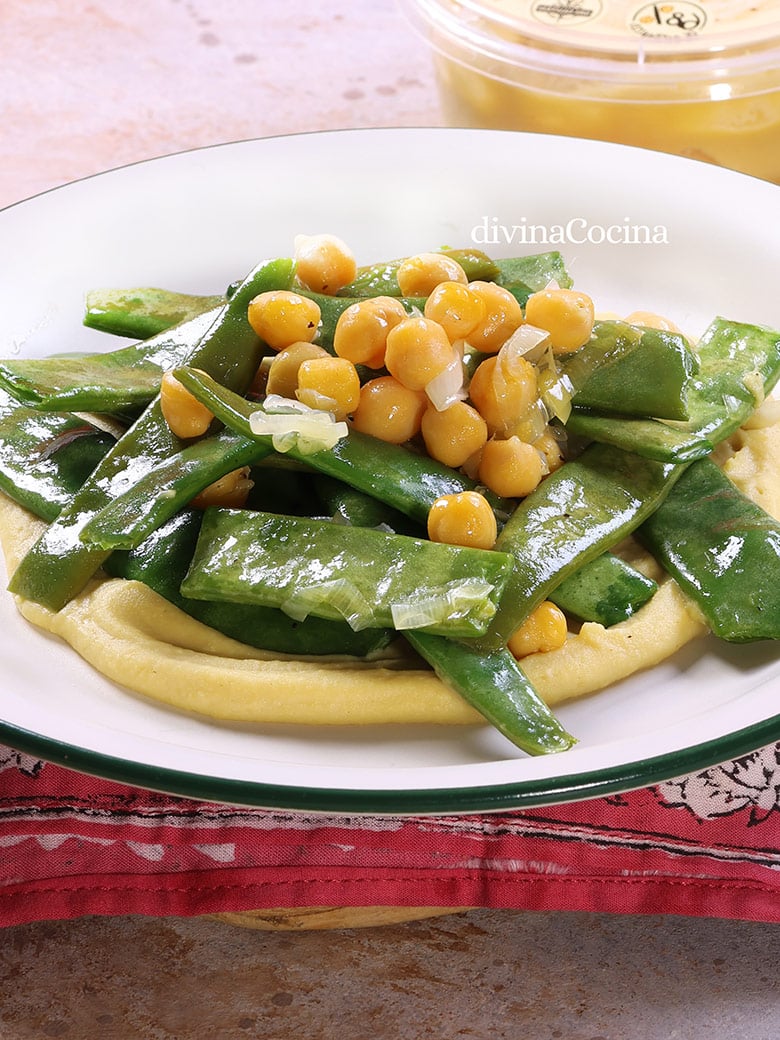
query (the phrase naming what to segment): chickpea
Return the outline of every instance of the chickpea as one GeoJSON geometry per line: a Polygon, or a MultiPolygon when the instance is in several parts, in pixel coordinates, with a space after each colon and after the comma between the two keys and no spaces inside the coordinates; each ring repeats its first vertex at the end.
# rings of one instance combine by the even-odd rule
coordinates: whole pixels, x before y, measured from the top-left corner
{"type": "Polygon", "coordinates": [[[565,615],[553,602],[547,600],[540,603],[509,639],[507,645],[512,655],[519,659],[534,653],[544,653],[559,649],[565,644],[567,637],[567,623],[565,615]]]}
{"type": "Polygon", "coordinates": [[[469,287],[483,303],[485,310],[485,316],[466,337],[470,345],[481,353],[495,354],[514,331],[523,324],[523,311],[517,299],[506,289],[493,282],[483,281],[469,282],[469,287]]]}
{"type": "Polygon", "coordinates": [[[424,390],[428,383],[446,369],[456,355],[443,327],[425,317],[408,317],[388,332],[385,354],[385,365],[389,372],[404,385],[413,390],[424,390]]]}
{"type": "Polygon", "coordinates": [[[486,422],[474,407],[465,402],[456,402],[441,411],[430,405],[422,417],[421,430],[428,454],[435,459],[454,468],[462,467],[475,453],[480,451],[487,441],[488,431],[486,422]]]}
{"type": "Polygon", "coordinates": [[[305,361],[330,356],[325,349],[315,344],[306,342],[296,342],[278,352],[272,359],[268,370],[265,390],[269,394],[274,394],[294,400],[298,384],[298,375],[301,364],[305,361]]]}
{"type": "Polygon", "coordinates": [[[321,317],[320,308],[316,302],[297,293],[287,290],[270,290],[257,296],[249,303],[247,316],[250,324],[259,337],[274,350],[280,350],[296,342],[311,342],[315,338],[321,317]]]}
{"type": "Polygon", "coordinates": [[[391,376],[383,376],[366,382],[361,389],[359,402],[353,416],[353,429],[390,443],[401,444],[409,440],[419,432],[422,417],[427,405],[427,399],[423,391],[410,390],[391,376]]]}
{"type": "Polygon", "coordinates": [[[387,336],[391,329],[407,318],[408,314],[399,300],[391,297],[381,296],[358,301],[346,308],[339,317],[334,333],[333,348],[336,354],[358,364],[377,369],[384,366],[387,336]]]}
{"type": "Polygon", "coordinates": [[[523,357],[501,353],[487,358],[478,365],[469,384],[469,397],[486,422],[490,434],[506,435],[511,433],[526,414],[538,395],[537,369],[523,357]]]}
{"type": "Polygon", "coordinates": [[[243,508],[255,483],[249,478],[250,468],[246,466],[233,471],[225,475],[205,488],[191,500],[191,505],[196,508],[205,509],[212,506],[217,506],[225,508],[243,508]]]}
{"type": "Polygon", "coordinates": [[[312,408],[333,412],[337,421],[342,421],[356,409],[360,398],[360,381],[354,365],[346,359],[327,356],[302,361],[298,370],[298,387],[295,394],[298,400],[312,408]]]}
{"type": "Polygon", "coordinates": [[[570,353],[582,347],[591,337],[595,315],[593,301],[587,294],[573,290],[557,288],[548,288],[533,294],[527,299],[525,317],[527,322],[549,332],[553,353],[558,354],[570,353]]]}
{"type": "Polygon", "coordinates": [[[192,395],[169,370],[162,375],[160,390],[160,406],[164,419],[174,435],[184,439],[190,439],[206,433],[214,417],[212,412],[192,395]]]}
{"type": "Polygon", "coordinates": [[[523,498],[532,492],[540,483],[543,475],[543,464],[539,452],[531,445],[514,436],[504,440],[490,439],[483,448],[478,470],[479,479],[487,487],[502,497],[515,498],[523,498]]]}
{"type": "Polygon", "coordinates": [[[495,544],[497,536],[497,522],[492,509],[486,498],[477,491],[465,491],[439,497],[434,502],[429,511],[427,525],[428,535],[431,541],[482,549],[492,549],[495,544]]]}
{"type": "Polygon", "coordinates": [[[654,312],[644,311],[635,311],[625,317],[625,321],[630,324],[648,328],[652,328],[673,333],[679,335],[683,335],[679,327],[672,321],[664,316],[654,312]]]}
{"type": "Polygon", "coordinates": [[[543,433],[533,442],[533,446],[541,453],[546,464],[548,473],[552,473],[559,469],[564,463],[564,459],[561,440],[555,434],[548,425],[543,433]]]}
{"type": "Polygon", "coordinates": [[[425,316],[439,323],[444,329],[451,341],[466,338],[484,318],[486,309],[483,299],[466,285],[453,281],[446,281],[439,284],[432,290],[425,303],[424,310],[425,316]]]}
{"type": "Polygon", "coordinates": [[[345,242],[336,236],[328,234],[309,236],[302,235],[295,237],[294,254],[296,265],[296,274],[301,283],[311,290],[325,294],[334,294],[354,279],[357,271],[356,261],[352,252],[345,242]]]}
{"type": "Polygon", "coordinates": [[[467,284],[467,276],[462,266],[454,259],[443,253],[426,252],[409,257],[402,261],[397,272],[397,281],[402,295],[412,297],[428,296],[436,286],[445,281],[451,281],[467,284]]]}

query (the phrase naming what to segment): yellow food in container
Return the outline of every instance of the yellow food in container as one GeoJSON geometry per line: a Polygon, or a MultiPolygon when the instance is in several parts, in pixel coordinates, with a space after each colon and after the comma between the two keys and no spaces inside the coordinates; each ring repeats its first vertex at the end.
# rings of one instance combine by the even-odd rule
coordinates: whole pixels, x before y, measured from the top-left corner
{"type": "Polygon", "coordinates": [[[780,5],[739,0],[708,0],[649,3],[633,0],[401,0],[405,11],[433,48],[445,120],[451,125],[540,132],[619,142],[701,159],[780,183],[780,5]]]}

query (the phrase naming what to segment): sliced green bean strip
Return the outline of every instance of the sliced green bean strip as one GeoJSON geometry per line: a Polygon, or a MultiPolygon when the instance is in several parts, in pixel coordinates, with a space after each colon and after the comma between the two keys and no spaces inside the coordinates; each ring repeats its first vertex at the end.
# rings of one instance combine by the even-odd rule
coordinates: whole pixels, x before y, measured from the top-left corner
{"type": "MultiPolygon", "coordinates": [[[[397,270],[405,258],[399,258],[390,261],[359,267],[354,280],[339,291],[338,295],[350,297],[393,296],[402,296],[397,279],[397,270]]],[[[438,251],[456,260],[465,270],[468,280],[495,280],[499,273],[499,268],[495,262],[482,251],[475,249],[443,249],[438,251]]]]}
{"type": "MultiPolygon", "coordinates": [[[[570,288],[573,284],[560,251],[551,251],[542,253],[496,260],[498,272],[494,280],[510,290],[519,290],[526,296],[545,288],[550,281],[556,281],[561,288],[570,288]]],[[[521,297],[521,303],[526,302],[521,297]]]]}
{"type": "Polygon", "coordinates": [[[699,374],[693,378],[689,394],[690,426],[716,444],[732,434],[745,422],[774,387],[780,377],[780,331],[716,317],[698,344],[701,366],[699,374]]]}
{"type": "Polygon", "coordinates": [[[156,287],[142,287],[130,289],[117,289],[105,288],[88,290],[85,300],[84,325],[110,334],[143,340],[196,317],[202,313],[222,306],[225,301],[224,295],[201,295],[187,294],[156,287]]]}
{"type": "Polygon", "coordinates": [[[565,729],[534,688],[511,653],[504,648],[481,652],[465,643],[411,630],[404,635],[407,641],[431,666],[442,681],[466,700],[511,742],[527,753],[534,756],[569,750],[577,741],[565,729]]]}
{"type": "Polygon", "coordinates": [[[69,502],[114,442],[114,438],[85,420],[71,415],[55,413],[47,414],[24,406],[0,389],[0,491],[43,520],[52,521],[69,502]]]}
{"type": "MultiPolygon", "coordinates": [[[[682,336],[656,329],[640,329],[640,337],[636,348],[595,369],[575,393],[574,402],[578,405],[599,410],[674,420],[688,420],[687,392],[692,378],[699,369],[699,361],[682,336]]],[[[634,327],[622,322],[599,322],[593,333],[602,338],[612,330],[617,340],[623,337],[634,327]]],[[[564,356],[562,368],[566,371],[567,360],[564,356]]]]}
{"type": "MultiPolygon", "coordinates": [[[[201,622],[241,642],[270,651],[298,655],[332,655],[369,656],[386,647],[395,634],[388,629],[353,631],[348,624],[311,617],[301,623],[274,609],[185,599],[178,589],[192,558],[202,515],[199,511],[182,509],[131,552],[114,552],[103,564],[109,575],[140,581],[201,622]]],[[[51,522],[71,499],[112,444],[114,438],[72,416],[28,409],[0,390],[0,487],[9,497],[41,519],[51,522]]],[[[367,499],[379,509],[380,503],[367,499]]]]}
{"type": "MultiPolygon", "coordinates": [[[[419,632],[404,632],[408,643],[435,669],[441,680],[470,703],[517,746],[532,755],[566,750],[575,743],[543,701],[510,653],[504,649],[482,654],[460,642],[419,632]]],[[[373,525],[378,521],[383,504],[348,487],[345,517],[351,523],[373,525]]],[[[324,493],[327,501],[342,503],[338,482],[317,475],[315,482],[324,493]]]]}
{"type": "MultiPolygon", "coordinates": [[[[390,444],[352,430],[332,448],[311,454],[301,454],[295,446],[288,451],[289,457],[304,462],[316,471],[336,478],[382,501],[420,523],[427,524],[427,515],[435,499],[442,495],[479,488],[478,484],[463,474],[402,446],[390,444]]],[[[250,402],[219,385],[216,381],[188,367],[175,370],[175,375],[194,396],[205,404],[221,422],[245,436],[264,440],[268,435],[253,435],[249,421],[252,413],[263,410],[260,404],[250,402]]],[[[484,491],[501,522],[512,510],[514,503],[484,491]]]]}
{"type": "MultiPolygon", "coordinates": [[[[593,621],[609,626],[629,617],[654,595],[657,585],[618,557],[611,554],[604,554],[577,570],[554,591],[550,598],[570,615],[581,620],[593,621]]],[[[390,510],[381,502],[331,478],[315,474],[313,483],[319,497],[329,514],[346,523],[356,526],[377,526],[387,523],[396,533],[422,534],[418,525],[411,526],[407,518],[395,511],[390,510]]]]}
{"type": "MultiPolygon", "coordinates": [[[[616,395],[621,393],[625,407],[644,414],[648,404],[648,390],[634,387],[631,372],[632,358],[639,353],[647,335],[659,366],[658,381],[665,384],[664,394],[652,390],[653,407],[677,414],[683,406],[679,400],[674,404],[662,404],[666,395],[681,397],[684,393],[684,374],[680,372],[679,349],[677,343],[670,347],[653,338],[655,331],[645,330],[622,321],[595,321],[590,340],[573,353],[555,358],[555,369],[539,365],[539,391],[550,413],[562,421],[567,423],[570,411],[575,410],[580,398],[587,398],[589,383],[599,375],[609,380],[608,372],[615,372],[616,395]],[[664,374],[668,367],[670,371],[668,380],[664,374]]],[[[488,356],[467,349],[464,361],[469,378],[488,356]]]]}
{"type": "Polygon", "coordinates": [[[736,431],[774,387],[780,377],[780,332],[759,326],[735,322],[718,317],[710,325],[697,347],[700,364],[699,372],[692,377],[688,391],[689,421],[678,426],[669,426],[648,420],[574,413],[567,424],[577,435],[603,441],[655,459],[688,459],[709,453],[716,444],[736,431]]]}
{"type": "Polygon", "coordinates": [[[253,484],[246,503],[246,508],[303,516],[327,517],[328,512],[324,507],[313,485],[314,473],[304,465],[288,460],[284,456],[271,453],[252,465],[250,474],[253,484]]]}
{"type": "Polygon", "coordinates": [[[614,411],[619,406],[623,412],[641,416],[650,415],[671,419],[688,418],[686,398],[692,374],[698,367],[697,359],[689,350],[683,339],[654,329],[644,329],[618,321],[598,321],[594,325],[590,340],[578,350],[557,359],[558,374],[554,379],[544,373],[539,386],[551,406],[553,401],[570,399],[572,405],[589,406],[592,400],[599,405],[606,400],[614,411]]]}
{"type": "Polygon", "coordinates": [[[19,399],[43,409],[55,411],[86,411],[114,413],[130,408],[144,407],[157,396],[163,371],[183,362],[214,323],[219,311],[211,310],[149,340],[106,353],[63,355],[40,359],[16,359],[0,361],[0,384],[19,399]]]}
{"type": "MultiPolygon", "coordinates": [[[[53,610],[58,610],[80,591],[106,559],[110,551],[81,541],[81,530],[101,509],[143,477],[146,472],[182,447],[182,442],[172,434],[161,412],[158,397],[102,460],[90,478],[23,558],[9,585],[10,590],[23,598],[37,602],[53,610]]],[[[190,354],[191,363],[214,374],[220,380],[243,391],[255,373],[263,346],[249,325],[246,316],[248,301],[266,288],[289,286],[293,265],[288,259],[263,262],[250,274],[190,354]]]]}
{"type": "Polygon", "coordinates": [[[298,622],[277,609],[241,604],[191,599],[181,595],[180,585],[190,565],[201,524],[202,512],[185,509],[173,517],[131,552],[114,552],[106,562],[105,569],[112,576],[141,581],[195,619],[245,644],[272,652],[306,656],[343,655],[362,657],[374,654],[387,646],[396,634],[388,629],[365,629],[357,633],[346,623],[310,617],[298,622]]]}
{"type": "MultiPolygon", "coordinates": [[[[404,634],[410,645],[433,667],[442,681],[471,704],[517,746],[532,755],[566,750],[575,743],[540,697],[508,650],[500,650],[482,654],[460,642],[424,633],[408,631],[404,634]]],[[[382,503],[348,488],[351,495],[347,500],[345,517],[353,524],[375,524],[381,515],[382,503]]],[[[333,497],[330,502],[342,502],[338,489],[339,482],[317,476],[314,481],[322,488],[324,480],[326,496],[329,488],[333,497]]]]}
{"type": "Polygon", "coordinates": [[[604,553],[578,569],[558,585],[549,595],[549,599],[569,615],[583,621],[596,622],[606,627],[625,621],[650,600],[657,589],[657,583],[642,574],[619,557],[609,553],[604,553]]]}
{"type": "Polygon", "coordinates": [[[230,430],[222,430],[213,435],[185,445],[181,449],[144,472],[128,491],[111,500],[84,525],[80,537],[83,542],[105,549],[133,549],[195,497],[204,488],[233,470],[259,462],[273,451],[272,445],[246,439],[230,430]]]}
{"type": "Polygon", "coordinates": [[[408,517],[396,510],[390,508],[378,499],[357,490],[344,482],[322,474],[314,474],[312,483],[314,491],[326,514],[332,516],[336,521],[359,527],[376,527],[385,525],[396,533],[413,534],[424,534],[419,525],[411,523],[408,517]]]}
{"type": "Polygon", "coordinates": [[[671,425],[662,421],[610,414],[606,415],[587,409],[574,407],[566,423],[567,431],[586,440],[601,442],[657,461],[683,464],[709,455],[714,446],[709,438],[692,430],[687,423],[671,425]]]}
{"type": "Polygon", "coordinates": [[[713,632],[725,641],[742,642],[780,638],[780,523],[740,492],[714,462],[706,458],[691,465],[659,508],[638,530],[639,538],[699,606],[713,632]]]}
{"type": "Polygon", "coordinates": [[[182,595],[200,599],[240,602],[279,608],[295,617],[315,616],[348,622],[354,629],[388,627],[404,630],[412,628],[448,636],[472,637],[483,633],[493,615],[512,561],[503,553],[433,542],[370,528],[356,528],[321,520],[248,510],[210,508],[205,513],[191,567],[181,586],[182,595]]]}
{"type": "Polygon", "coordinates": [[[685,467],[659,463],[603,445],[593,444],[578,458],[553,473],[530,495],[522,501],[499,535],[495,548],[513,555],[516,564],[504,592],[498,612],[482,645],[493,647],[503,644],[539,603],[549,596],[559,584],[579,567],[600,555],[636,528],[661,502],[685,467]]]}
{"type": "MultiPolygon", "coordinates": [[[[259,462],[274,450],[272,437],[252,434],[248,417],[262,407],[228,391],[202,373],[177,368],[176,376],[208,405],[229,430],[182,447],[152,467],[126,491],[107,502],[82,528],[81,540],[106,549],[132,549],[203,488],[231,470],[259,462]]],[[[395,510],[423,525],[437,492],[444,494],[477,486],[462,475],[423,456],[354,432],[333,448],[306,455],[293,446],[286,455],[318,472],[357,488],[380,502],[383,514],[395,510]]],[[[503,517],[509,514],[510,504],[499,499],[494,502],[503,517]]],[[[401,530],[396,517],[394,527],[401,530]]]]}

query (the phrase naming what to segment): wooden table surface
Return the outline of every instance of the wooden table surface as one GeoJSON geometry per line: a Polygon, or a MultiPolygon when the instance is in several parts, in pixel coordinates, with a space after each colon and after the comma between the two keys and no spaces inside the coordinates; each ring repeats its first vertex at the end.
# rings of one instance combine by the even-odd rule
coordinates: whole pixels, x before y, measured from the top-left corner
{"type": "MultiPolygon", "coordinates": [[[[250,931],[210,919],[95,918],[15,927],[0,933],[0,1037],[4,1040],[51,1037],[91,1040],[266,1038],[492,1038],[535,1036],[535,1040],[716,1040],[728,1038],[775,1040],[780,1033],[780,1010],[775,979],[780,947],[780,931],[772,926],[720,920],[479,911],[373,929],[291,933],[250,931]]],[[[0,206],[99,171],[174,151],[242,139],[329,128],[441,125],[429,54],[390,0],[338,0],[331,4],[237,0],[3,0],[0,4],[0,206]]]]}

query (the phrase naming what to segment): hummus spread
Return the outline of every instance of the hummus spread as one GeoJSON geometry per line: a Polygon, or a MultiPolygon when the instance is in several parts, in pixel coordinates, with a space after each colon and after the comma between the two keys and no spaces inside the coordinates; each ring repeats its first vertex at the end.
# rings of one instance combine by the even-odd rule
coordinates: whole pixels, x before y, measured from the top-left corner
{"type": "MultiPolygon", "coordinates": [[[[368,661],[345,658],[294,658],[250,648],[197,622],[139,582],[97,576],[84,591],[58,613],[17,598],[18,609],[29,622],[60,637],[96,669],[121,686],[181,709],[220,719],[270,723],[357,724],[436,722],[446,724],[475,723],[480,715],[401,646],[368,661]]],[[[661,574],[653,560],[629,539],[621,549],[633,565],[661,581],[657,594],[632,619],[608,628],[588,622],[559,650],[523,658],[523,668],[549,705],[594,692],[643,669],[653,667],[708,630],[700,614],[672,579],[661,574]]],[[[754,417],[750,429],[743,429],[717,451],[718,460],[735,485],[780,520],[780,422],[764,426],[754,417]]],[[[0,542],[10,574],[45,525],[5,496],[0,496],[0,542]]]]}

